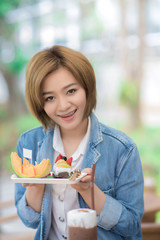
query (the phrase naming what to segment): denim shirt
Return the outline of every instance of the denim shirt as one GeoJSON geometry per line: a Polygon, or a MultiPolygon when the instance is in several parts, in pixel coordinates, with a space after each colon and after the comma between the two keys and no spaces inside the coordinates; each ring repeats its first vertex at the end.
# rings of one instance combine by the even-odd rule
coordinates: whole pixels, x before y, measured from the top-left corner
{"type": "MultiPolygon", "coordinates": [[[[112,240],[117,239],[138,240],[142,239],[141,232],[141,220],[144,212],[143,189],[144,188],[143,177],[141,162],[137,148],[134,142],[125,134],[118,130],[109,127],[102,124],[97,120],[96,116],[92,112],[91,117],[91,134],[82,165],[82,169],[87,168],[91,168],[93,163],[96,163],[95,178],[95,183],[106,195],[106,200],[102,210],[99,216],[97,216],[97,226],[98,240],[112,240]]],[[[17,212],[23,223],[28,227],[37,229],[34,240],[47,240],[49,233],[52,219],[51,215],[52,199],[52,187],[50,184],[46,184],[41,211],[41,213],[35,212],[31,207],[27,206],[25,195],[26,188],[17,182],[15,185],[15,203],[17,208],[17,212]]],[[[37,127],[26,132],[20,137],[17,146],[17,152],[20,157],[23,158],[23,148],[32,150],[32,164],[36,160],[38,164],[43,158],[50,158],[52,167],[53,167],[53,139],[54,129],[44,131],[43,127],[37,127]]],[[[89,208],[79,193],[78,199],[81,208],[89,208]]]]}

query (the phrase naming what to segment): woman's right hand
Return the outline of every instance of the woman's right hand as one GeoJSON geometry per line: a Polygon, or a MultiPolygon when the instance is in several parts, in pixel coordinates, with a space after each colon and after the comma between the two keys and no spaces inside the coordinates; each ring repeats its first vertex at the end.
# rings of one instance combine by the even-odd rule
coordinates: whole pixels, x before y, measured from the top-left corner
{"type": "Polygon", "coordinates": [[[30,187],[34,186],[40,187],[40,184],[41,185],[45,185],[43,184],[28,183],[22,183],[22,186],[25,187],[30,187]],[[39,186],[38,186],[38,185],[39,185],[39,186]]]}

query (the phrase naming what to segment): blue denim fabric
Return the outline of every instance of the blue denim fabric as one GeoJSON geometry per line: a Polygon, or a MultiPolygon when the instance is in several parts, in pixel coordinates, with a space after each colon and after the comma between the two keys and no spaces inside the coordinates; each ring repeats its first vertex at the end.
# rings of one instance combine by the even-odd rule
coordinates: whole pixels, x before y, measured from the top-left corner
{"type": "MultiPolygon", "coordinates": [[[[143,181],[143,176],[141,162],[137,148],[134,142],[125,134],[118,130],[106,126],[102,124],[97,120],[96,116],[92,113],[91,118],[91,134],[82,165],[82,169],[92,167],[92,163],[96,163],[95,179],[95,183],[106,195],[106,201],[100,215],[97,218],[97,222],[98,240],[112,240],[117,239],[138,240],[142,239],[141,232],[141,220],[144,212],[143,191],[144,186],[143,181]]],[[[38,228],[34,240],[47,240],[50,229],[52,216],[51,217],[52,195],[52,186],[46,184],[41,213],[37,213],[26,204],[25,193],[26,188],[25,188],[20,184],[15,184],[15,201],[18,214],[25,225],[32,228],[38,228]]],[[[44,131],[42,127],[39,127],[25,132],[20,138],[17,145],[17,152],[20,157],[23,158],[23,148],[30,149],[33,153],[32,158],[33,164],[36,160],[39,163],[44,158],[49,158],[53,167],[53,149],[52,145],[54,130],[50,130],[44,131]]],[[[80,195],[78,195],[79,203],[81,208],[88,207],[80,195]]]]}

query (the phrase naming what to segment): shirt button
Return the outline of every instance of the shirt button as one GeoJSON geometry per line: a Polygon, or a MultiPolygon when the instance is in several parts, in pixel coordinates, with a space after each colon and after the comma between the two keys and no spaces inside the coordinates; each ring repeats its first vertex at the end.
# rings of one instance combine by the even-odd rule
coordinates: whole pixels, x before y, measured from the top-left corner
{"type": "Polygon", "coordinates": [[[67,239],[67,237],[63,235],[61,236],[65,239],[67,239]]]}
{"type": "Polygon", "coordinates": [[[63,202],[64,201],[64,197],[60,195],[59,194],[58,199],[63,202]]]}
{"type": "Polygon", "coordinates": [[[63,217],[59,217],[59,221],[64,222],[64,218],[63,217]]]}

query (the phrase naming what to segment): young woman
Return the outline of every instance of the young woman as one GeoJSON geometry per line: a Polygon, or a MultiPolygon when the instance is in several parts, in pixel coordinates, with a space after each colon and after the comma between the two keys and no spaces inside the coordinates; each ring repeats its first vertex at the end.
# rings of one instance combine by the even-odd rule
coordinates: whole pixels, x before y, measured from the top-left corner
{"type": "Polygon", "coordinates": [[[144,208],[143,197],[143,177],[141,163],[137,148],[133,141],[126,135],[120,131],[101,124],[98,120],[93,112],[96,106],[96,82],[93,68],[85,56],[78,52],[62,46],[53,46],[52,48],[44,50],[38,53],[30,60],[26,72],[26,99],[30,111],[40,122],[42,126],[30,130],[24,133],[20,138],[17,145],[17,153],[21,158],[26,157],[31,160],[38,163],[44,158],[49,158],[53,167],[56,157],[60,154],[64,155],[68,158],[73,156],[72,169],[80,169],[88,174],[78,183],[73,185],[41,184],[16,184],[15,191],[15,201],[18,214],[26,226],[37,229],[34,240],[44,240],[49,239],[60,240],[67,239],[67,234],[66,215],[69,210],[76,208],[91,208],[91,190],[90,185],[92,164],[96,162],[95,179],[95,209],[97,213],[97,231],[99,240],[114,239],[133,239],[137,240],[142,239],[141,234],[141,219],[143,215],[144,208]]]}

